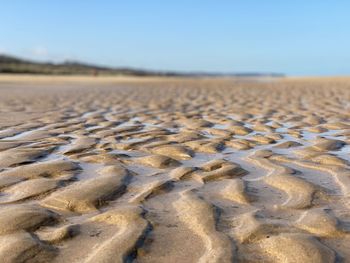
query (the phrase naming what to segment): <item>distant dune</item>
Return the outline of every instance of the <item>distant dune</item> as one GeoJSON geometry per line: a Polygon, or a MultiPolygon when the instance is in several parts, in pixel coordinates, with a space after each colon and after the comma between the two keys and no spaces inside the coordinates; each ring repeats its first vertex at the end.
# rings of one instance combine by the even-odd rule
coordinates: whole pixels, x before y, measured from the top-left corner
{"type": "Polygon", "coordinates": [[[101,66],[74,61],[67,61],[62,63],[42,62],[33,61],[19,58],[8,55],[0,55],[0,74],[33,74],[56,75],[106,75],[139,76],[162,76],[201,77],[209,76],[214,77],[218,76],[220,77],[224,76],[245,77],[280,77],[285,75],[277,73],[258,73],[252,72],[230,74],[222,73],[200,72],[186,72],[164,71],[147,70],[131,68],[114,68],[105,66],[101,66]]]}

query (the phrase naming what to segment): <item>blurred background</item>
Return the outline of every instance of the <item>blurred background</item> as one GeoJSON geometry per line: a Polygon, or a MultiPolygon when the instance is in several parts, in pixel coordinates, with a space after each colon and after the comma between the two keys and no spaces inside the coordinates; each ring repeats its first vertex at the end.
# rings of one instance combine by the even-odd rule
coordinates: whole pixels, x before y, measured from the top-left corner
{"type": "Polygon", "coordinates": [[[350,33],[350,1],[292,0],[288,1],[266,0],[230,1],[196,0],[158,1],[73,0],[48,1],[36,0],[12,0],[0,2],[0,72],[5,73],[68,74],[166,74],[173,75],[186,73],[207,74],[284,74],[292,76],[322,75],[350,75],[350,33]]]}

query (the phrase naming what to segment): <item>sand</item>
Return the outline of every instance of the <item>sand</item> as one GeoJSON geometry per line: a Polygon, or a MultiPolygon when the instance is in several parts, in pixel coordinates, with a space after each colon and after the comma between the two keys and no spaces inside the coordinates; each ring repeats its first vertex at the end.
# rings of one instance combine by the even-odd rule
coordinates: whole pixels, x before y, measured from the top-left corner
{"type": "Polygon", "coordinates": [[[0,262],[262,262],[350,262],[350,78],[271,79],[224,79],[118,78],[2,76],[0,83],[0,262]]]}

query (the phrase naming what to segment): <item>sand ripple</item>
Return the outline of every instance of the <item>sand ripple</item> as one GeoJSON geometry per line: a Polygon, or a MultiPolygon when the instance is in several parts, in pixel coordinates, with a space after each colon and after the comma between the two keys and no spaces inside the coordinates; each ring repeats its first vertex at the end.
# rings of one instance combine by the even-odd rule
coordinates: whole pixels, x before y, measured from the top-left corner
{"type": "Polygon", "coordinates": [[[230,262],[350,262],[350,85],[348,80],[288,80],[262,83],[231,80],[194,80],[171,79],[112,83],[56,83],[52,85],[40,83],[30,88],[23,84],[0,84],[0,256],[3,262],[230,262]]]}

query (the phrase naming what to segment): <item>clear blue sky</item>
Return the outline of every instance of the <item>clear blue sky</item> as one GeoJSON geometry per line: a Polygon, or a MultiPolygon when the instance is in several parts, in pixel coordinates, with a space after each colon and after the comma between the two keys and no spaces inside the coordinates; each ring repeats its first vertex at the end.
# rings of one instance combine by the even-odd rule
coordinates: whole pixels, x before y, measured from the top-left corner
{"type": "Polygon", "coordinates": [[[0,2],[0,52],[41,60],[50,60],[61,61],[65,59],[72,59],[115,66],[125,66],[165,70],[239,72],[280,72],[292,75],[350,75],[350,1],[330,0],[213,0],[176,0],[172,1],[150,0],[59,0],[55,1],[35,0],[5,0],[0,2]]]}

